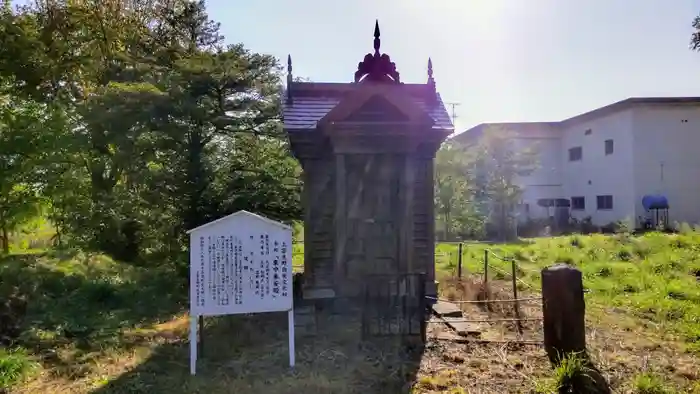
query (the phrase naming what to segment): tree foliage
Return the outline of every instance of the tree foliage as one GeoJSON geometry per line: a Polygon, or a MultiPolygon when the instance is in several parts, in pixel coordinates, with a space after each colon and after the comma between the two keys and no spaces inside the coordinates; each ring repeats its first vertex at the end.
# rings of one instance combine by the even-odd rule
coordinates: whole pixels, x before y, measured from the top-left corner
{"type": "Polygon", "coordinates": [[[444,236],[448,239],[457,235],[477,238],[485,236],[487,232],[496,232],[492,236],[503,238],[510,237],[515,218],[512,214],[521,200],[522,189],[519,185],[519,179],[532,173],[537,167],[537,147],[532,144],[517,144],[518,139],[510,131],[500,128],[486,128],[481,134],[459,142],[451,140],[444,143],[436,156],[435,171],[435,203],[438,222],[443,226],[444,236]]]}
{"type": "Polygon", "coordinates": [[[25,149],[21,169],[0,170],[3,187],[15,194],[0,207],[18,208],[17,200],[29,193],[44,202],[48,216],[57,229],[59,242],[70,242],[105,251],[123,260],[137,260],[157,252],[179,257],[186,248],[184,230],[240,209],[250,209],[284,221],[300,217],[298,165],[290,156],[279,118],[280,69],[274,57],[253,52],[239,44],[225,44],[217,23],[207,15],[204,1],[168,0],[39,0],[13,10],[6,0],[0,15],[0,76],[5,82],[5,97],[12,102],[12,122],[0,123],[0,162],[20,153],[5,151],[5,138],[20,139],[16,149],[25,149]]]}
{"type": "Polygon", "coordinates": [[[479,222],[474,197],[474,179],[472,165],[474,161],[473,152],[453,140],[447,140],[437,153],[434,166],[435,172],[435,208],[437,221],[440,225],[438,229],[446,239],[451,239],[458,234],[470,233],[472,235],[481,235],[484,224],[479,222]]]}
{"type": "Polygon", "coordinates": [[[690,48],[695,51],[696,51],[700,50],[700,16],[696,16],[693,20],[692,23],[692,27],[694,30],[692,34],[691,35],[690,44],[690,48]]]}

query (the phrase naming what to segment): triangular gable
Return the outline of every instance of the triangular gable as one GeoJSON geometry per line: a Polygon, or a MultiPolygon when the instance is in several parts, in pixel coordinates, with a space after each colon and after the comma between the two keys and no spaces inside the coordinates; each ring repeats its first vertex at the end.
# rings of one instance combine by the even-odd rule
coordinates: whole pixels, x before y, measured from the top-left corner
{"type": "Polygon", "coordinates": [[[427,125],[432,125],[434,121],[418,104],[401,92],[401,85],[369,84],[360,85],[352,92],[347,95],[330,111],[319,121],[318,125],[322,127],[329,124],[347,122],[390,122],[395,121],[427,125]],[[380,119],[379,114],[381,110],[385,111],[380,119]]]}
{"type": "Polygon", "coordinates": [[[258,220],[277,226],[283,229],[290,230],[291,232],[292,228],[291,227],[283,223],[278,222],[274,220],[243,210],[241,210],[234,213],[228,215],[186,231],[187,234],[189,234],[213,225],[219,223],[226,221],[238,216],[246,216],[253,217],[258,220]]]}
{"type": "Polygon", "coordinates": [[[358,109],[353,112],[351,112],[349,116],[342,120],[346,122],[377,122],[396,121],[405,122],[410,120],[408,116],[395,105],[389,101],[382,95],[376,94],[365,101],[358,109]]]}

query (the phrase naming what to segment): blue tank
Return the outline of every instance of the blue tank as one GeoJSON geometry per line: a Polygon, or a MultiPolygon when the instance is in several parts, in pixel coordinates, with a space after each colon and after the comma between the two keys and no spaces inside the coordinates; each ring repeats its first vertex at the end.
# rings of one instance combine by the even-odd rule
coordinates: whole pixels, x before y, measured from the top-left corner
{"type": "Polygon", "coordinates": [[[669,207],[668,201],[666,197],[661,195],[645,195],[642,199],[642,204],[645,210],[649,210],[668,209],[669,207]]]}

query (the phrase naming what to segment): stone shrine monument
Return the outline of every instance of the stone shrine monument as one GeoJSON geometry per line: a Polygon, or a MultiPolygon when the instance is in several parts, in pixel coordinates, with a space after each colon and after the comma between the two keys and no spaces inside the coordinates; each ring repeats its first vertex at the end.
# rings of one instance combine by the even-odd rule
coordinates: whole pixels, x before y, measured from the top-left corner
{"type": "Polygon", "coordinates": [[[366,55],[358,65],[351,83],[293,82],[291,55],[288,59],[287,87],[283,113],[285,129],[289,137],[293,153],[302,165],[304,185],[303,197],[304,217],[304,299],[357,296],[365,279],[371,275],[425,274],[427,296],[436,294],[434,251],[434,198],[433,161],[439,146],[454,128],[433,80],[432,62],[428,58],[426,83],[402,83],[396,66],[387,54],[380,54],[380,31],[377,23],[374,33],[374,52],[366,55]]]}

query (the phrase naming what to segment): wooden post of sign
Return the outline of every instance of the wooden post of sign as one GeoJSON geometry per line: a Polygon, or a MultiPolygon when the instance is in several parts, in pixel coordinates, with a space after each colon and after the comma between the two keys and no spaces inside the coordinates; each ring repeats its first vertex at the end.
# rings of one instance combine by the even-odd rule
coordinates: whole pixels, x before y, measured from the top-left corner
{"type": "Polygon", "coordinates": [[[199,321],[198,326],[199,324],[198,331],[199,329],[198,344],[198,350],[199,354],[203,354],[203,350],[204,342],[203,337],[204,339],[204,316],[202,315],[203,316],[199,316],[199,321]]]}
{"type": "Polygon", "coordinates": [[[198,343],[197,339],[198,335],[198,316],[194,315],[190,315],[190,333],[189,337],[190,341],[190,371],[191,375],[196,375],[197,353],[198,343]]]}
{"type": "Polygon", "coordinates": [[[543,309],[544,343],[546,351],[550,360],[554,365],[558,365],[563,356],[579,353],[584,357],[586,349],[585,324],[585,305],[581,271],[569,264],[559,263],[541,270],[543,309]]]}
{"type": "Polygon", "coordinates": [[[289,359],[290,367],[295,367],[295,335],[294,312],[293,308],[288,311],[288,327],[289,355],[289,359]]]}

